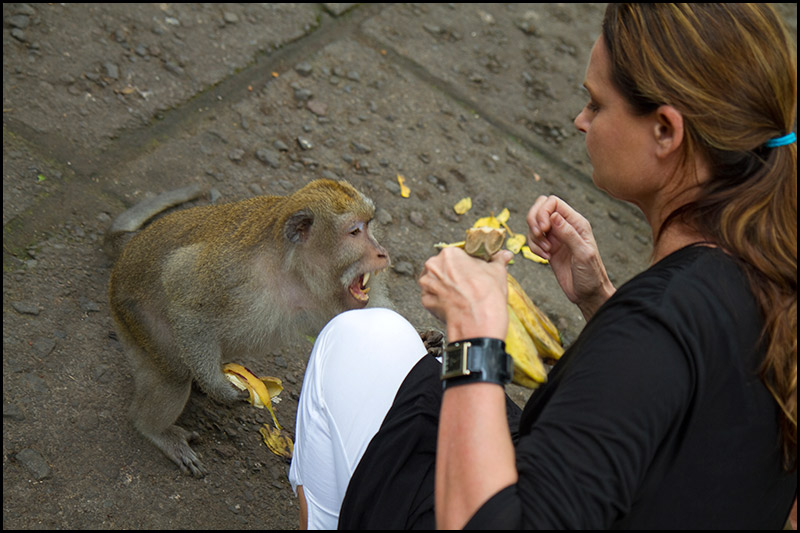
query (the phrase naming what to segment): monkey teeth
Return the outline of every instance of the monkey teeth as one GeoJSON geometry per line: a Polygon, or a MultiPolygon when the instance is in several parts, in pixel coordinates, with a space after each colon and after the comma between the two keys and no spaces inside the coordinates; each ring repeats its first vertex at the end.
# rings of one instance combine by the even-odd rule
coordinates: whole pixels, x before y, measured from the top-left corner
{"type": "Polygon", "coordinates": [[[358,277],[349,287],[350,294],[357,300],[361,302],[366,302],[370,299],[367,293],[371,290],[367,285],[370,277],[370,273],[365,273],[358,277]]]}

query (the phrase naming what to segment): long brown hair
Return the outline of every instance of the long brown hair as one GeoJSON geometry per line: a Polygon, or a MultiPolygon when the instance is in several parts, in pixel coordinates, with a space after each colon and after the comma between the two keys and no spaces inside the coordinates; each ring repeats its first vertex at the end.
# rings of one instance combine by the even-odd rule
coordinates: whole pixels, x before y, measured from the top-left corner
{"type": "Polygon", "coordinates": [[[785,468],[794,470],[797,460],[797,144],[768,148],[763,143],[792,131],[796,121],[797,76],[796,71],[796,47],[773,8],[766,4],[608,4],[603,24],[603,38],[610,54],[612,81],[637,114],[647,114],[663,104],[673,105],[684,116],[684,162],[693,161],[696,153],[710,163],[712,178],[702,185],[696,200],[674,211],[656,232],[680,219],[741,261],[764,316],[763,340],[766,352],[760,368],[761,377],[780,407],[779,421],[785,468]]]}

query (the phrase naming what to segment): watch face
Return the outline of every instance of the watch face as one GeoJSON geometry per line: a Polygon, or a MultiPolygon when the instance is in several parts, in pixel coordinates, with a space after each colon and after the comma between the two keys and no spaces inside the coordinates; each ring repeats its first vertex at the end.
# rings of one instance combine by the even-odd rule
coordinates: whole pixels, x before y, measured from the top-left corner
{"type": "Polygon", "coordinates": [[[443,355],[442,379],[449,379],[455,377],[464,376],[470,374],[466,367],[467,365],[467,358],[466,353],[467,349],[470,345],[470,343],[464,343],[455,350],[446,350],[443,355]]]}

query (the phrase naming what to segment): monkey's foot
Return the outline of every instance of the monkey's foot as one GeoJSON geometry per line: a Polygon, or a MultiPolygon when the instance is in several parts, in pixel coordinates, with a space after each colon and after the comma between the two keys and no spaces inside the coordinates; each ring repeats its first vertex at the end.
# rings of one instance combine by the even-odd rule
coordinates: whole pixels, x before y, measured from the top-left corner
{"type": "Polygon", "coordinates": [[[165,455],[179,466],[182,472],[199,478],[206,475],[207,471],[200,461],[197,455],[190,446],[189,442],[198,438],[197,432],[191,432],[183,429],[175,425],[172,425],[160,434],[149,436],[151,440],[165,455]]]}

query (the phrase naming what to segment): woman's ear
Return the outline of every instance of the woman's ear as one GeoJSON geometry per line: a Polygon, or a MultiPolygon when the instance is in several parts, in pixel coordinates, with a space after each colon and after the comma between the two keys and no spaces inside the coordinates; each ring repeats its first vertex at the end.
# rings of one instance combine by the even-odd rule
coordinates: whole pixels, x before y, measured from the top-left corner
{"type": "Polygon", "coordinates": [[[654,136],[657,146],[656,151],[656,155],[660,157],[667,157],[678,151],[684,139],[684,124],[682,115],[675,107],[668,105],[661,105],[655,112],[654,136]]]}

